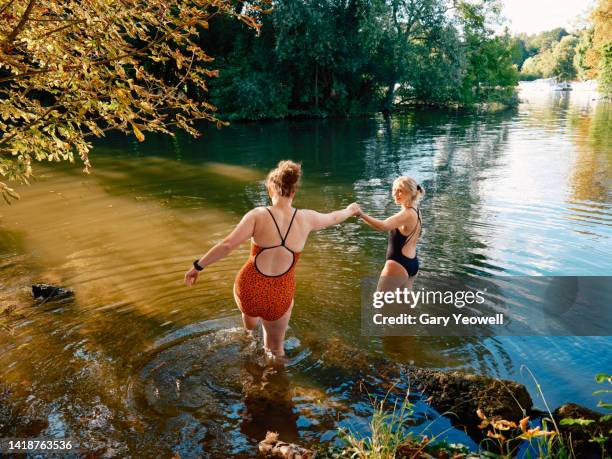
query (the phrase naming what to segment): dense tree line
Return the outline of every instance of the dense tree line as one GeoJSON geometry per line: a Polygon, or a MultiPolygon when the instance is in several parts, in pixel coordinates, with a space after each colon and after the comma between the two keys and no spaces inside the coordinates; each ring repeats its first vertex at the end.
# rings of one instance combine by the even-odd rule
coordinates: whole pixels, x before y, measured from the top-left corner
{"type": "Polygon", "coordinates": [[[589,18],[587,26],[570,34],[566,29],[559,28],[533,35],[520,34],[512,38],[513,62],[520,70],[522,79],[546,78],[555,77],[561,80],[577,80],[598,79],[601,92],[608,96],[612,94],[612,0],[599,0],[589,18]]]}
{"type": "Polygon", "coordinates": [[[285,0],[273,2],[271,11],[259,17],[262,24],[259,36],[238,22],[222,17],[212,20],[210,30],[202,37],[210,54],[216,56],[215,67],[219,69],[219,77],[210,83],[210,99],[228,117],[234,119],[255,119],[307,115],[355,114],[380,110],[389,112],[399,104],[419,103],[468,105],[489,100],[513,100],[518,74],[512,60],[512,44],[509,35],[497,36],[492,27],[500,18],[500,5],[496,0],[462,1],[432,0],[285,0]]]}

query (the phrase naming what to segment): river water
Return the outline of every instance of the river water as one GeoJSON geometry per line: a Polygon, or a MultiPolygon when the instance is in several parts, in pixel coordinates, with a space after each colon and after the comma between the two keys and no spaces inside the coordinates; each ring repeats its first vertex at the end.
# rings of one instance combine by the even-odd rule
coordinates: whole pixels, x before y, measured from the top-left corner
{"type": "MultiPolygon", "coordinates": [[[[142,144],[118,135],[95,144],[92,175],[83,175],[79,166],[38,167],[35,183],[18,189],[23,199],[0,210],[0,376],[3,412],[12,411],[11,421],[0,427],[1,436],[51,435],[78,438],[88,450],[111,455],[158,456],[251,456],[267,430],[279,430],[283,439],[305,443],[337,439],[338,427],[363,433],[372,408],[369,397],[383,395],[393,383],[402,390],[401,377],[377,374],[372,364],[380,359],[435,368],[458,368],[526,383],[538,407],[545,407],[523,365],[534,373],[551,408],[570,401],[596,407],[594,374],[612,370],[611,337],[375,338],[360,336],[359,279],[377,275],[384,261],[385,237],[352,220],[311,237],[298,265],[298,288],[287,348],[290,361],[285,371],[266,366],[259,350],[261,343],[242,333],[232,295],[233,277],[249,253],[247,244],[204,272],[195,288],[184,288],[181,278],[193,259],[229,232],[245,211],[267,202],[262,180],[279,159],[301,160],[305,176],[295,205],[329,212],[356,200],[373,215],[384,216],[396,210],[390,199],[390,184],[397,175],[410,174],[425,186],[424,231],[419,247],[423,275],[610,275],[612,271],[612,166],[611,107],[584,90],[558,94],[529,83],[522,87],[520,108],[496,114],[459,114],[422,109],[386,120],[377,116],[363,119],[237,123],[221,130],[205,127],[202,138],[151,136],[142,144]],[[30,283],[46,282],[74,289],[74,298],[40,305],[31,298],[30,283]]],[[[471,440],[416,400],[415,431],[427,429],[475,447],[471,440]]]]}

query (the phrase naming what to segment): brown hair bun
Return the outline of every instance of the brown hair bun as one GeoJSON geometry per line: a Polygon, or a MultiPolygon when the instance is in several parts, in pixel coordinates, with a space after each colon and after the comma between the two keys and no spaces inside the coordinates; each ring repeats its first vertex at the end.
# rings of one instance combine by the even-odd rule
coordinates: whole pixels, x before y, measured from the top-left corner
{"type": "Polygon", "coordinates": [[[290,160],[283,160],[278,163],[277,167],[270,172],[267,177],[266,182],[268,190],[271,194],[274,193],[284,197],[288,197],[292,195],[296,192],[301,176],[301,165],[290,160]]]}

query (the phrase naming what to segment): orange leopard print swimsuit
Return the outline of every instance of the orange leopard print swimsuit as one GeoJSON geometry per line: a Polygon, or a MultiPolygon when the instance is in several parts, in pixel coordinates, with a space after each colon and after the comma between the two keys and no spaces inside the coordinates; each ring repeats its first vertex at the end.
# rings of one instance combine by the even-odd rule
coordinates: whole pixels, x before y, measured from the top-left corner
{"type": "Polygon", "coordinates": [[[295,278],[295,266],[301,253],[292,251],[285,244],[298,209],[294,212],[285,236],[283,237],[277,222],[270,210],[266,207],[275,224],[281,239],[281,244],[269,247],[261,247],[252,242],[250,257],[239,272],[235,282],[235,292],[241,304],[241,311],[245,314],[252,317],[260,317],[267,321],[274,321],[279,319],[290,309],[293,299],[296,285],[295,278]],[[257,258],[264,250],[282,247],[292,254],[293,260],[289,268],[284,273],[274,276],[264,274],[257,268],[257,258]]]}

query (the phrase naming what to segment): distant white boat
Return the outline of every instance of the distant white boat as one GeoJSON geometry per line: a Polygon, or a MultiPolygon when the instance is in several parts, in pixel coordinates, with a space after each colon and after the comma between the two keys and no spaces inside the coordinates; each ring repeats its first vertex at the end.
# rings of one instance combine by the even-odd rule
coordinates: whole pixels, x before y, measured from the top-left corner
{"type": "Polygon", "coordinates": [[[555,76],[551,78],[547,78],[537,79],[530,82],[520,82],[523,84],[532,85],[536,87],[540,87],[544,86],[549,88],[554,91],[571,91],[573,88],[570,83],[565,81],[559,82],[555,76]]]}
{"type": "Polygon", "coordinates": [[[572,87],[570,83],[568,82],[560,82],[555,85],[554,85],[552,89],[555,91],[571,91],[572,89],[572,87]]]}

